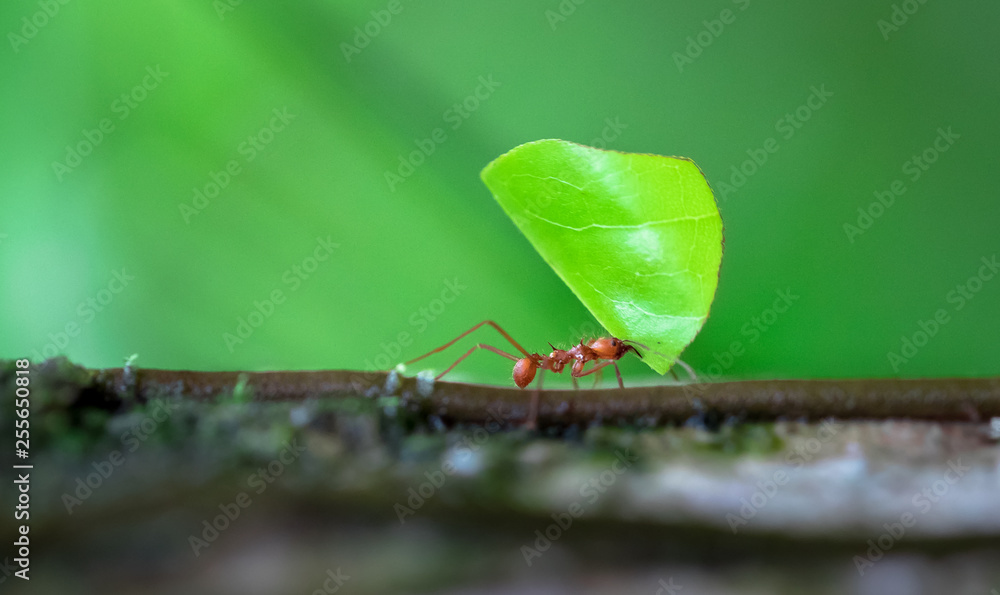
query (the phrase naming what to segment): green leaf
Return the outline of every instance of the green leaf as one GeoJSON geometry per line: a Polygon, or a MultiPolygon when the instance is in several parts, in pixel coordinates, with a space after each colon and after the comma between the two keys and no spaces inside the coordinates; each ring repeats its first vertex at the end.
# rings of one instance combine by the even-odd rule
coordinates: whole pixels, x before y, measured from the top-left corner
{"type": "Polygon", "coordinates": [[[644,361],[660,374],[665,374],[705,323],[716,290],[722,254],[722,222],[708,182],[690,159],[606,151],[559,140],[541,140],[519,146],[490,163],[480,175],[502,207],[545,260],[608,331],[615,337],[640,342],[653,351],[643,351],[644,361]]]}

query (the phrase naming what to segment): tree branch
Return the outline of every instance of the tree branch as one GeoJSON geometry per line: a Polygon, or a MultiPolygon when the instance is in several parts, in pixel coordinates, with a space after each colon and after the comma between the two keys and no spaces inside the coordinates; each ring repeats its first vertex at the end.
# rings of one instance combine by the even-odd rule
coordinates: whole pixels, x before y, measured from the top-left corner
{"type": "MultiPolygon", "coordinates": [[[[635,387],[623,389],[569,390],[543,390],[540,394],[539,425],[638,423],[644,425],[679,423],[698,415],[761,421],[780,419],[879,419],[902,418],[942,421],[978,421],[1000,415],[1000,378],[945,379],[767,380],[635,387]]],[[[450,422],[485,423],[499,415],[512,424],[525,420],[532,390],[446,382],[423,385],[417,379],[384,372],[339,371],[205,372],[123,368],[98,370],[88,370],[91,380],[89,389],[109,399],[172,397],[212,399],[249,388],[255,401],[297,401],[317,397],[358,397],[399,396],[405,405],[450,422]]]]}

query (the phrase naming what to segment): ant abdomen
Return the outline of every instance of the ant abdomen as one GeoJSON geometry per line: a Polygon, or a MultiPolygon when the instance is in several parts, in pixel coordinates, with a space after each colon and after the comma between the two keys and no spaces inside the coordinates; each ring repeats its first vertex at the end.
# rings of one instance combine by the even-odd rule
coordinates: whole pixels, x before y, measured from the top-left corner
{"type": "Polygon", "coordinates": [[[530,358],[521,358],[515,363],[512,375],[516,385],[520,388],[524,388],[531,383],[535,376],[537,369],[537,365],[536,361],[530,358]]]}

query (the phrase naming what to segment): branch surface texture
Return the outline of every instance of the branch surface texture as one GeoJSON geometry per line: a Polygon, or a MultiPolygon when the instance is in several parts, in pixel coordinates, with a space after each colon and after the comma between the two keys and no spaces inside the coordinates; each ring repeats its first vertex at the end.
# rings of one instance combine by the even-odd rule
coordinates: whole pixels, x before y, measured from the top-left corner
{"type": "MultiPolygon", "coordinates": [[[[539,425],[615,423],[641,423],[645,425],[681,423],[692,417],[710,415],[747,420],[893,419],[898,418],[943,421],[982,421],[1000,415],[1000,378],[956,378],[942,379],[766,380],[633,387],[624,389],[540,390],[539,425]]],[[[160,397],[211,399],[247,390],[255,401],[296,401],[322,397],[399,397],[406,405],[453,422],[483,423],[499,414],[512,423],[527,418],[532,389],[427,381],[390,372],[326,371],[205,372],[126,368],[90,370],[91,389],[110,399],[138,398],[144,400],[160,397]]]]}

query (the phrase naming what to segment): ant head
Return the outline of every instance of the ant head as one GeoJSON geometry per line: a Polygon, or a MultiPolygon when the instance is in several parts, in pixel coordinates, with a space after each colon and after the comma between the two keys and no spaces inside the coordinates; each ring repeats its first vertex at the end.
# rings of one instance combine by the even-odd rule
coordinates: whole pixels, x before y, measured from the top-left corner
{"type": "Polygon", "coordinates": [[[638,352],[634,347],[619,339],[612,337],[610,338],[601,338],[591,341],[589,345],[590,349],[594,351],[598,358],[608,360],[618,360],[629,351],[635,351],[638,356],[638,352]]]}
{"type": "Polygon", "coordinates": [[[641,353],[636,347],[640,347],[648,349],[646,346],[630,340],[625,340],[621,343],[627,344],[623,353],[630,351],[634,352],[640,359],[644,359],[641,353]]]}
{"type": "Polygon", "coordinates": [[[532,382],[536,373],[538,365],[537,360],[530,358],[521,358],[516,363],[513,369],[513,378],[517,386],[522,389],[532,382]]]}

